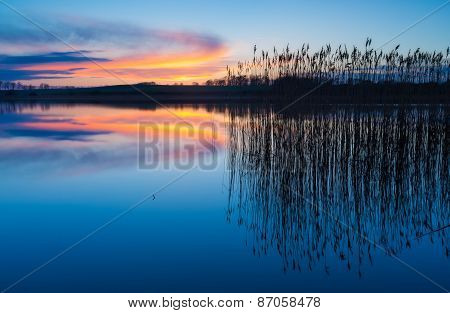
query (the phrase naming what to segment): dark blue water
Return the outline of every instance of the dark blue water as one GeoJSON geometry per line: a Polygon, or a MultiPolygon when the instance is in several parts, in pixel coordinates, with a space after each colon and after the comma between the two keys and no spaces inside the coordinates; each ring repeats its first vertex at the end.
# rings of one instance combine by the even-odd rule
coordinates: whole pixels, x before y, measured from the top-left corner
{"type": "Polygon", "coordinates": [[[81,239],[173,180],[178,179],[142,204],[97,232],[11,288],[9,292],[439,292],[450,288],[449,229],[431,232],[449,224],[449,166],[447,109],[371,110],[359,111],[299,112],[281,116],[258,110],[248,110],[236,107],[188,106],[147,110],[93,105],[19,105],[1,104],[0,135],[0,289],[7,288],[81,239]],[[149,170],[138,167],[138,122],[151,123],[168,135],[159,138],[163,152],[149,170]],[[212,149],[198,139],[203,121],[216,123],[212,149]],[[176,114],[192,125],[193,132],[176,134],[171,132],[171,126],[179,123],[176,114]],[[198,160],[206,149],[214,158],[213,166],[205,169],[198,160]],[[188,153],[180,153],[172,144],[176,135],[182,147],[191,147],[188,153]],[[195,165],[187,171],[176,164],[182,158],[195,165]]]}

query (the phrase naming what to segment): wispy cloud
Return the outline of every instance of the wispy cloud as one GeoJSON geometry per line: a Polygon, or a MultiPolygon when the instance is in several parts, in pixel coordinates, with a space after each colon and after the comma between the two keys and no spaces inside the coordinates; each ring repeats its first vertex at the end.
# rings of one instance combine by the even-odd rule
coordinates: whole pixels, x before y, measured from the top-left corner
{"type": "Polygon", "coordinates": [[[227,48],[221,39],[213,35],[186,31],[171,31],[156,29],[150,29],[128,24],[76,18],[68,18],[63,21],[52,22],[44,26],[51,32],[80,51],[67,51],[67,46],[48,34],[30,26],[16,25],[3,25],[0,29],[0,44],[7,53],[0,54],[0,79],[21,80],[69,78],[110,77],[90,61],[101,63],[104,68],[121,74],[127,79],[132,81],[149,80],[165,80],[169,77],[187,79],[214,75],[219,68],[221,58],[226,54],[227,48]]]}
{"type": "MultiPolygon", "coordinates": [[[[76,51],[66,52],[52,52],[43,54],[21,55],[0,55],[0,65],[5,67],[13,65],[25,65],[36,64],[59,63],[78,63],[85,62],[89,60],[86,55],[92,52],[84,50],[85,51],[74,52],[76,51]]],[[[93,60],[99,62],[110,61],[110,59],[104,58],[100,58],[92,57],[93,60]]]]}
{"type": "Polygon", "coordinates": [[[62,79],[73,78],[76,71],[86,70],[86,67],[67,67],[70,65],[74,65],[78,63],[85,63],[93,60],[96,62],[101,62],[112,61],[108,58],[86,57],[91,52],[89,51],[74,52],[52,52],[43,54],[27,55],[14,56],[8,55],[0,55],[0,78],[6,80],[24,80],[47,79],[62,79]],[[64,69],[51,69],[51,64],[59,64],[57,63],[63,64],[64,69]],[[36,66],[44,69],[28,69],[26,68],[36,66]]]}
{"type": "MultiPolygon", "coordinates": [[[[216,49],[221,47],[224,43],[217,37],[212,35],[200,33],[183,31],[170,31],[158,29],[151,29],[124,23],[110,22],[81,18],[67,18],[63,21],[54,20],[43,26],[58,37],[73,45],[82,45],[86,47],[90,50],[98,48],[111,47],[122,50],[132,49],[133,51],[146,50],[150,48],[159,50],[176,47],[180,47],[198,49],[216,49]]],[[[53,44],[62,45],[55,37],[36,28],[32,25],[27,26],[21,25],[9,24],[7,25],[0,25],[0,43],[12,45],[32,45],[38,48],[43,44],[49,45],[53,44]]]]}
{"type": "Polygon", "coordinates": [[[26,70],[4,69],[0,69],[0,80],[14,81],[43,79],[41,80],[52,79],[64,79],[73,78],[74,71],[66,70],[26,70]]]}

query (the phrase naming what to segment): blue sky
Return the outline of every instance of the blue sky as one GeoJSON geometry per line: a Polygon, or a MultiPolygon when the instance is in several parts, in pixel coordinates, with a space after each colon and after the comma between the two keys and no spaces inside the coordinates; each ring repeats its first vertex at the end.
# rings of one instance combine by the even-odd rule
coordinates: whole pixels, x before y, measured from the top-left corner
{"type": "MultiPolygon", "coordinates": [[[[141,78],[138,74],[162,77],[162,81],[203,79],[208,71],[215,75],[228,63],[251,56],[254,43],[260,48],[270,49],[274,46],[283,47],[289,43],[292,48],[300,47],[303,42],[308,42],[314,49],[329,42],[333,44],[363,45],[367,36],[372,38],[374,47],[381,45],[446,1],[439,0],[417,1],[261,1],[131,1],[70,1],[66,0],[52,1],[6,0],[6,2],[78,48],[91,51],[90,57],[112,59],[125,56],[147,37],[127,39],[126,34],[119,39],[108,42],[105,38],[108,29],[115,33],[120,29],[132,29],[133,34],[150,32],[157,35],[152,37],[153,44],[144,46],[152,58],[170,53],[173,58],[179,59],[185,51],[196,60],[172,68],[153,66],[145,67],[146,73],[135,67],[137,60],[133,65],[132,80],[141,78]],[[71,42],[71,31],[58,33],[59,29],[78,28],[78,32],[86,33],[86,29],[80,30],[83,25],[96,35],[88,40],[71,42]],[[128,52],[120,44],[131,43],[128,52]],[[185,68],[190,66],[196,69],[189,73],[185,68]],[[99,33],[95,31],[97,25],[101,25],[99,33]],[[163,68],[168,74],[164,79],[163,68]],[[67,20],[70,25],[61,26],[67,20]],[[92,45],[92,41],[97,41],[97,45],[92,45]],[[173,52],[178,49],[179,55],[173,52]]],[[[450,43],[450,4],[395,40],[390,46],[400,44],[402,50],[421,48],[425,50],[445,50],[450,43]]],[[[28,40],[9,49],[6,41],[1,43],[4,51],[0,51],[0,55],[11,57],[19,55],[32,56],[45,53],[66,52],[68,48],[51,43],[38,46],[27,36],[28,40]]],[[[28,22],[4,6],[0,4],[0,34],[8,32],[16,34],[22,28],[31,26],[28,22]]],[[[92,84],[106,84],[110,81],[96,81],[90,72],[92,84]]],[[[28,32],[42,32],[32,27],[28,32]]],[[[165,59],[163,64],[174,63],[165,59]]],[[[78,65],[71,68],[82,68],[78,65]]]]}

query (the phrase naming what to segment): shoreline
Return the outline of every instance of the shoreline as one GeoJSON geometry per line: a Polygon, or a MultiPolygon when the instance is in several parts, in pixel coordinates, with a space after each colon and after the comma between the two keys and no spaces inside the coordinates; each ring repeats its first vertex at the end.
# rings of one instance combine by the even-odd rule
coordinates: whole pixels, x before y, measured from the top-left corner
{"type": "Polygon", "coordinates": [[[441,85],[427,85],[407,86],[403,85],[373,86],[324,86],[320,91],[303,96],[311,90],[296,88],[295,93],[274,88],[273,86],[179,86],[123,85],[103,87],[60,89],[12,90],[0,90],[0,101],[13,102],[36,102],[43,101],[52,102],[56,101],[75,102],[102,102],[115,103],[119,102],[148,103],[178,103],[182,102],[199,103],[225,103],[229,102],[242,103],[257,103],[261,104],[276,103],[288,103],[300,99],[296,105],[307,104],[437,104],[450,104],[450,90],[447,84],[441,85]]]}

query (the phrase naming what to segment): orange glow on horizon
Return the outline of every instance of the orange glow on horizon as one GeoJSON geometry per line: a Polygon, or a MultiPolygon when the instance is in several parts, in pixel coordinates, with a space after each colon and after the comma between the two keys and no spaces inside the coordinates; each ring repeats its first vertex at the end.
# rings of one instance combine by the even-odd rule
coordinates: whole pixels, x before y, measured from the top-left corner
{"type": "MultiPolygon", "coordinates": [[[[20,67],[21,70],[44,70],[67,71],[72,70],[71,77],[67,80],[80,81],[84,81],[95,78],[100,81],[104,79],[105,81],[117,80],[117,84],[124,83],[115,77],[116,76],[130,83],[149,81],[160,83],[205,81],[209,79],[216,78],[224,75],[225,69],[221,62],[228,53],[228,47],[221,47],[211,51],[207,50],[200,50],[181,53],[182,52],[163,54],[150,54],[121,57],[110,61],[97,62],[67,63],[57,63],[33,65],[28,65],[20,67]]],[[[67,76],[62,73],[61,76],[67,76]]],[[[52,80],[56,82],[59,80],[52,80]]]]}

